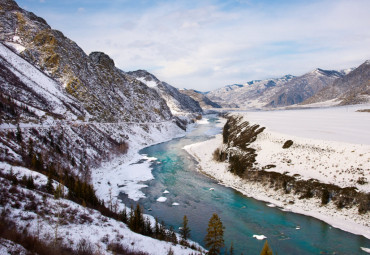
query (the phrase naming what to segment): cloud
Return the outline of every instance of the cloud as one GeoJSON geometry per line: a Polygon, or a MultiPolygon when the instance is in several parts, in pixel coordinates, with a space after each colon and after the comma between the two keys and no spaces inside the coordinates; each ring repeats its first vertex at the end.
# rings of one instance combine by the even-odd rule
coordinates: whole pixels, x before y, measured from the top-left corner
{"type": "Polygon", "coordinates": [[[88,2],[83,3],[88,12],[80,12],[77,16],[70,13],[53,13],[44,9],[46,19],[55,27],[77,42],[88,53],[95,50],[104,51],[114,59],[117,66],[123,70],[146,69],[174,86],[209,90],[232,83],[239,83],[254,79],[260,79],[281,76],[288,74],[300,75],[317,67],[332,69],[346,68],[358,65],[370,57],[370,31],[367,26],[370,22],[370,1],[365,0],[347,1],[279,1],[279,4],[269,1],[244,1],[238,1],[137,1],[135,6],[129,5],[133,2],[112,1],[95,9],[91,9],[88,2]]]}

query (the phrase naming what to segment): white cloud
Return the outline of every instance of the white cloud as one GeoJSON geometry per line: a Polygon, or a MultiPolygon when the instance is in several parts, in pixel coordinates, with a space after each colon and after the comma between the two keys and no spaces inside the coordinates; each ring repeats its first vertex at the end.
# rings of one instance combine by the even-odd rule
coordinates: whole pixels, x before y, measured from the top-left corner
{"type": "Polygon", "coordinates": [[[370,31],[367,26],[370,22],[370,1],[365,0],[351,1],[336,1],[328,0],[302,3],[292,2],[283,6],[253,5],[250,0],[245,2],[245,8],[233,9],[226,9],[211,3],[189,7],[187,2],[170,2],[144,9],[131,10],[121,9],[104,9],[94,13],[80,12],[78,17],[70,15],[67,17],[63,14],[56,15],[49,13],[44,17],[55,27],[77,42],[88,53],[94,50],[104,51],[114,59],[117,66],[124,70],[147,69],[164,80],[177,87],[191,87],[203,90],[208,90],[233,83],[284,75],[289,73],[299,75],[317,67],[333,69],[357,66],[370,57],[370,31]]]}

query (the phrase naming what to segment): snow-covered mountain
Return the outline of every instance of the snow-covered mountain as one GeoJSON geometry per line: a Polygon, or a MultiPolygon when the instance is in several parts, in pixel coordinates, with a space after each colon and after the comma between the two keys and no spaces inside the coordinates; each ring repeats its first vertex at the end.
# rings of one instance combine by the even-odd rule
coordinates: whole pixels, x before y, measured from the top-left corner
{"type": "Polygon", "coordinates": [[[354,71],[354,69],[349,69],[337,71],[333,70],[324,70],[319,68],[300,76],[295,77],[291,75],[287,75],[278,79],[256,80],[241,84],[228,85],[222,88],[211,91],[206,94],[210,99],[224,107],[232,107],[248,109],[255,109],[283,107],[300,104],[301,103],[308,104],[337,99],[339,104],[340,102],[349,104],[365,102],[369,92],[368,83],[368,70],[369,62],[366,62],[354,71]]]}
{"type": "Polygon", "coordinates": [[[242,85],[240,84],[229,85],[225,87],[212,91],[206,94],[211,100],[219,104],[224,107],[256,108],[260,108],[265,106],[269,101],[270,98],[275,95],[284,84],[292,79],[295,76],[287,75],[280,78],[275,79],[259,80],[254,80],[246,83],[242,85]]]}
{"type": "Polygon", "coordinates": [[[280,89],[276,91],[266,104],[267,107],[276,107],[287,106],[300,103],[306,99],[314,95],[319,91],[327,86],[331,84],[337,79],[343,76],[341,72],[330,70],[324,70],[319,68],[312,71],[301,76],[295,77],[283,84],[280,89]]]}
{"type": "Polygon", "coordinates": [[[195,100],[199,103],[202,109],[219,108],[221,108],[221,106],[214,102],[209,99],[206,95],[208,93],[202,93],[202,92],[190,89],[183,89],[179,91],[184,94],[189,96],[195,100]]]}
{"type": "Polygon", "coordinates": [[[361,103],[370,102],[370,60],[367,60],[361,65],[352,71],[350,72],[345,72],[346,76],[341,77],[328,86],[324,88],[312,97],[307,100],[302,104],[320,103],[330,101],[334,104],[346,105],[347,104],[356,104],[361,103]]]}
{"type": "MultiPolygon", "coordinates": [[[[0,180],[2,189],[0,194],[6,194],[10,188],[13,193],[12,200],[1,198],[0,210],[8,213],[0,219],[0,225],[11,223],[16,235],[27,232],[27,238],[35,238],[34,224],[58,224],[63,210],[47,208],[59,204],[67,204],[75,218],[63,217],[63,224],[70,225],[60,232],[74,237],[73,243],[65,236],[54,241],[75,250],[80,242],[89,243],[102,254],[112,254],[109,236],[79,234],[83,226],[78,215],[83,211],[87,211],[82,221],[95,224],[97,233],[111,233],[116,230],[107,226],[106,222],[126,230],[116,234],[129,243],[137,242],[139,251],[150,251],[154,245],[159,248],[152,254],[163,254],[174,245],[157,241],[151,242],[152,238],[143,238],[129,230],[118,216],[118,208],[113,209],[112,202],[118,203],[116,198],[118,194],[103,197],[100,189],[109,190],[105,187],[92,187],[95,182],[93,173],[102,163],[120,157],[129,162],[139,149],[149,145],[165,141],[184,134],[188,117],[174,116],[171,111],[176,108],[166,103],[174,103],[180,110],[176,114],[202,113],[197,102],[165,83],[157,84],[161,89],[148,87],[145,82],[117,68],[111,58],[102,52],[92,52],[89,56],[75,43],[60,32],[52,29],[44,19],[22,9],[13,0],[0,0],[0,180]],[[62,201],[56,199],[51,191],[46,189],[45,182],[49,177],[52,183],[60,183],[60,188],[67,191],[62,201]],[[43,180],[42,184],[33,184],[33,178],[28,176],[37,176],[43,180]],[[19,195],[28,197],[23,202],[17,201],[19,195]],[[41,209],[39,197],[43,197],[45,203],[41,209]],[[23,169],[20,175],[15,174],[15,169],[23,169]],[[27,219],[15,215],[29,215],[27,219]]],[[[55,232],[52,228],[43,228],[39,235],[46,244],[55,232]]],[[[181,254],[191,254],[191,250],[178,246],[177,251],[181,254]]],[[[104,179],[103,185],[108,185],[110,179],[104,179]]],[[[9,244],[10,240],[4,242],[0,236],[0,242],[9,244]]],[[[130,251],[126,254],[139,254],[130,251]]]]}
{"type": "Polygon", "coordinates": [[[138,70],[136,71],[126,73],[134,77],[145,84],[149,87],[157,91],[166,102],[170,109],[172,114],[176,116],[189,114],[190,113],[194,113],[198,114],[202,113],[202,109],[199,104],[199,103],[189,96],[182,93],[176,88],[172,86],[165,82],[161,81],[152,74],[144,70],[138,70]]]}

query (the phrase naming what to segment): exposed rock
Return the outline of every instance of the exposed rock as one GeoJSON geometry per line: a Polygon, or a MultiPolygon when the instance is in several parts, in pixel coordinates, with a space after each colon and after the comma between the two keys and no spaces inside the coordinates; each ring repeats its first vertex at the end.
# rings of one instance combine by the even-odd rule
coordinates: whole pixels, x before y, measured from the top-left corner
{"type": "Polygon", "coordinates": [[[179,91],[184,94],[189,96],[199,103],[201,107],[203,110],[213,108],[220,108],[222,107],[218,104],[212,101],[204,94],[195,90],[189,89],[190,90],[184,89],[179,91]]]}

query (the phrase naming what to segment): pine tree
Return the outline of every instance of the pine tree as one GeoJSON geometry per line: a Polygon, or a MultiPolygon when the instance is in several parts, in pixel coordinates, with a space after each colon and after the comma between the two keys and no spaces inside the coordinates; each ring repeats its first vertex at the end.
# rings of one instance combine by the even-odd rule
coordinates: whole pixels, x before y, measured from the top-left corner
{"type": "Polygon", "coordinates": [[[121,213],[121,220],[125,223],[129,222],[128,221],[128,217],[127,212],[125,207],[121,213]]]}
{"type": "Polygon", "coordinates": [[[273,253],[271,249],[268,244],[267,240],[266,240],[263,248],[260,254],[261,255],[273,255],[273,253]]]}
{"type": "Polygon", "coordinates": [[[22,142],[22,132],[20,128],[19,124],[18,122],[17,127],[16,138],[19,144],[20,143],[22,142]]]}
{"type": "Polygon", "coordinates": [[[219,217],[216,213],[214,213],[209,221],[207,230],[207,234],[205,238],[205,243],[207,248],[209,248],[209,255],[216,255],[220,254],[222,246],[223,248],[224,246],[224,241],[223,237],[224,231],[224,227],[219,217]]]}
{"type": "Polygon", "coordinates": [[[180,233],[183,240],[188,240],[186,239],[190,238],[190,231],[191,231],[188,226],[188,219],[186,215],[184,215],[183,219],[182,228],[180,229],[180,233]]]}

